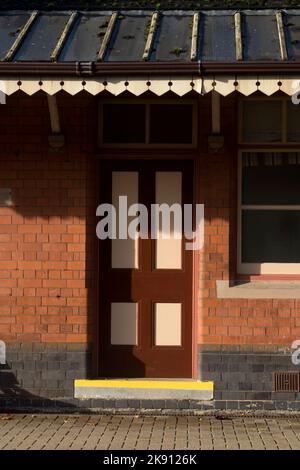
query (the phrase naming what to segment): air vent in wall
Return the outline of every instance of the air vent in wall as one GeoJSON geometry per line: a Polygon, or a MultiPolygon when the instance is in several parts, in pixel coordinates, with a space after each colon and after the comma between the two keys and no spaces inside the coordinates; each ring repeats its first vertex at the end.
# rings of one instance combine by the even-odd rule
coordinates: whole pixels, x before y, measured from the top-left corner
{"type": "Polygon", "coordinates": [[[299,372],[275,372],[274,375],[274,391],[277,392],[299,392],[300,390],[300,376],[299,372]]]}

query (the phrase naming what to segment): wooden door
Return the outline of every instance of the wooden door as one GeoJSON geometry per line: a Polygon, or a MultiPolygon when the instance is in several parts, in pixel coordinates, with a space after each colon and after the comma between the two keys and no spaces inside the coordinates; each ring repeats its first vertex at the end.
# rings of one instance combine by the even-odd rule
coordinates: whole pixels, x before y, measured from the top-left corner
{"type": "MultiPolygon", "coordinates": [[[[123,161],[103,162],[101,173],[102,202],[118,205],[118,196],[127,196],[129,205],[140,202],[148,209],[148,238],[106,240],[100,242],[100,362],[101,366],[100,375],[107,377],[126,377],[175,378],[192,377],[192,269],[193,253],[185,249],[185,240],[183,236],[179,239],[164,240],[151,238],[151,204],[191,204],[193,200],[193,166],[191,162],[123,161]]],[[[159,226],[160,231],[164,228],[159,226]]]]}

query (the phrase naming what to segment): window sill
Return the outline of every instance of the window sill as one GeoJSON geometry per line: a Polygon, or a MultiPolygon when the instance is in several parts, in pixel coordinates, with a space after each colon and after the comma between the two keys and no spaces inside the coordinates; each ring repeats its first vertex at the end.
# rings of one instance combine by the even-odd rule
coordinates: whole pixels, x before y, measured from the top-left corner
{"type": "Polygon", "coordinates": [[[234,280],[226,281],[221,280],[216,281],[217,291],[217,298],[224,299],[300,299],[300,281],[284,280],[259,280],[252,281],[234,280]]]}

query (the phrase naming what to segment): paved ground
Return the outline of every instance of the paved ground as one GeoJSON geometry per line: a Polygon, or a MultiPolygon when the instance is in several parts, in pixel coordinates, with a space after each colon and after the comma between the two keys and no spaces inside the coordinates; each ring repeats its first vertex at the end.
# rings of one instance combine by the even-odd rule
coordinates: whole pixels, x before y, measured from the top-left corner
{"type": "Polygon", "coordinates": [[[25,450],[32,449],[56,450],[81,449],[89,450],[98,449],[106,450],[135,449],[149,450],[195,449],[275,449],[295,449],[300,450],[300,418],[293,417],[287,418],[238,417],[222,419],[206,416],[148,416],[72,415],[0,415],[0,449],[21,449],[25,450]]]}

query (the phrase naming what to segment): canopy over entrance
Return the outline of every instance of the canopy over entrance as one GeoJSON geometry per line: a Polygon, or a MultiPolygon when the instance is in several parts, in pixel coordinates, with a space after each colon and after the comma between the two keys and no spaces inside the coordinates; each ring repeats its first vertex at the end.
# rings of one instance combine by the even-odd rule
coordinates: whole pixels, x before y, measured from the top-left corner
{"type": "Polygon", "coordinates": [[[214,90],[225,96],[236,90],[247,96],[258,90],[269,96],[280,90],[291,96],[298,90],[300,82],[300,9],[283,11],[274,10],[214,11],[105,11],[89,12],[79,11],[65,12],[13,11],[0,13],[0,90],[9,95],[20,89],[30,95],[42,90],[51,95],[63,90],[73,95],[83,90],[95,95],[106,90],[116,96],[127,90],[138,97],[148,90],[159,96],[171,90],[177,95],[182,96],[192,91],[203,94],[214,90]]]}

